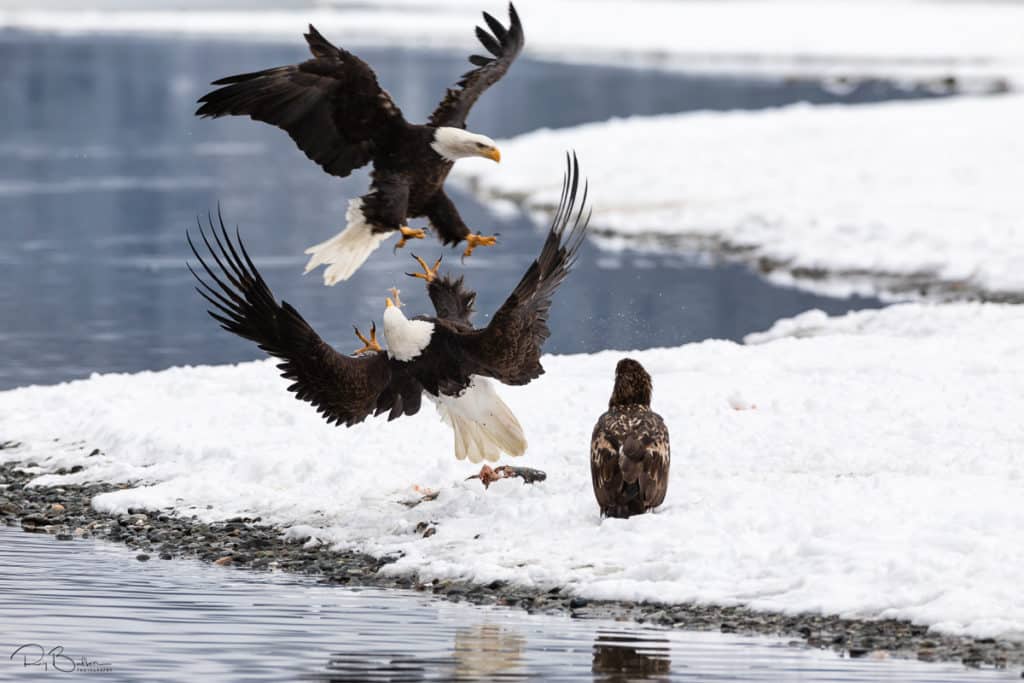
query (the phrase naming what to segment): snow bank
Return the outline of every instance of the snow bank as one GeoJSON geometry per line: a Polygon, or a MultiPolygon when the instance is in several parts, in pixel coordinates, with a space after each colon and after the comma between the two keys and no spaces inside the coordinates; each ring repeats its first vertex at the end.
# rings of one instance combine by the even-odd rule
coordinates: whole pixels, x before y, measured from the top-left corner
{"type": "Polygon", "coordinates": [[[1024,95],[851,106],[795,106],[756,112],[715,112],[629,118],[559,130],[539,130],[502,143],[503,162],[500,167],[455,166],[456,177],[473,180],[483,192],[523,198],[533,206],[547,207],[557,202],[559,175],[556,171],[560,150],[575,149],[586,166],[595,204],[594,225],[624,235],[710,238],[741,249],[750,261],[768,260],[789,271],[871,280],[871,276],[902,276],[997,294],[1024,292],[1024,192],[1020,191],[1024,154],[1024,95]]]}
{"type": "Polygon", "coordinates": [[[655,377],[655,407],[667,420],[673,439],[672,477],[666,504],[658,513],[626,520],[600,520],[591,489],[587,451],[593,422],[606,406],[618,352],[546,358],[547,374],[527,387],[503,390],[532,443],[521,463],[547,470],[549,480],[533,487],[506,480],[485,491],[452,455],[452,435],[427,405],[418,416],[389,424],[379,420],[348,430],[329,427],[307,406],[289,397],[270,362],[101,377],[52,387],[28,387],[0,393],[0,440],[20,440],[24,447],[0,452],[0,458],[34,460],[45,468],[82,464],[87,469],[74,475],[39,477],[45,483],[95,480],[149,482],[96,498],[95,507],[115,513],[131,507],[172,508],[208,519],[249,513],[296,527],[291,535],[402,557],[388,570],[485,582],[504,580],[543,588],[560,585],[589,598],[744,603],[759,609],[909,618],[951,633],[1024,636],[1024,594],[1019,587],[1024,562],[1024,460],[1024,390],[1024,308],[962,303],[944,306],[906,305],[833,319],[812,313],[778,325],[751,347],[719,341],[635,353],[655,377]],[[441,490],[438,499],[409,509],[398,502],[414,497],[413,483],[441,490]],[[437,523],[437,533],[426,539],[414,531],[419,522],[437,523]]]}
{"type": "MultiPolygon", "coordinates": [[[[1001,79],[1011,84],[1024,82],[1024,44],[1020,39],[1024,7],[1007,2],[835,2],[739,0],[735,2],[634,0],[628,3],[605,0],[583,3],[572,0],[518,0],[517,5],[526,25],[529,51],[535,55],[590,61],[652,65],[713,71],[756,72],[809,76],[840,75],[859,77],[898,76],[918,79],[961,78],[1001,79]]],[[[141,32],[233,35],[242,37],[295,39],[310,20],[328,35],[344,43],[399,42],[404,46],[437,46],[465,49],[473,45],[471,26],[481,8],[502,15],[504,2],[473,0],[381,0],[281,10],[238,8],[238,2],[210,3],[226,9],[196,10],[197,2],[186,3],[187,11],[176,11],[177,3],[100,2],[104,10],[83,10],[58,3],[44,10],[29,0],[7,0],[0,5],[0,26],[62,32],[141,32]]]]}

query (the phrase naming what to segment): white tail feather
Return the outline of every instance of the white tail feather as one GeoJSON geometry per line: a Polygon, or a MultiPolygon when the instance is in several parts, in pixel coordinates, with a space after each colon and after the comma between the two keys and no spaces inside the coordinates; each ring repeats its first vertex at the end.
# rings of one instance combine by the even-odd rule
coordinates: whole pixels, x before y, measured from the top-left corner
{"type": "Polygon", "coordinates": [[[323,273],[324,284],[330,286],[351,277],[377,247],[393,233],[389,232],[373,232],[372,226],[365,219],[362,209],[362,199],[352,199],[349,204],[346,214],[347,228],[328,240],[307,249],[304,253],[312,255],[303,272],[307,273],[323,264],[329,264],[323,273]]]}
{"type": "Polygon", "coordinates": [[[453,428],[455,453],[459,460],[468,458],[473,464],[485,460],[496,462],[503,452],[511,456],[522,456],[525,452],[527,443],[519,421],[497,394],[492,383],[488,379],[477,376],[463,393],[457,397],[439,396],[434,401],[442,420],[453,428]]]}

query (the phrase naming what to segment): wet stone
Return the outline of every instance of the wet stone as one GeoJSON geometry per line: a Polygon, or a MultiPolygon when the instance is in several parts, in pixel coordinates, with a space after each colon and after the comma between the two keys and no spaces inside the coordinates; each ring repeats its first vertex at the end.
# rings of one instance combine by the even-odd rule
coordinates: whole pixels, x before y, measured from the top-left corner
{"type": "Polygon", "coordinates": [[[149,554],[141,553],[136,556],[136,560],[143,562],[148,561],[150,558],[149,554]]]}
{"type": "MultiPolygon", "coordinates": [[[[349,551],[335,552],[328,547],[305,548],[302,544],[286,544],[282,539],[284,528],[259,525],[259,518],[238,517],[215,524],[200,522],[193,516],[133,509],[126,515],[109,517],[91,508],[92,497],[136,484],[92,484],[55,487],[25,487],[38,474],[19,471],[24,463],[0,463],[0,519],[30,531],[69,535],[68,528],[78,535],[118,541],[135,550],[141,562],[156,554],[162,559],[189,557],[260,571],[275,569],[314,575],[318,581],[335,585],[411,588],[422,592],[429,586],[438,596],[484,604],[497,603],[548,614],[561,613],[576,617],[649,622],[658,626],[703,630],[735,629],[736,633],[773,635],[801,646],[830,647],[851,657],[864,657],[876,650],[895,656],[932,661],[962,661],[971,666],[1024,667],[1024,643],[987,639],[960,638],[932,633],[926,627],[890,619],[868,622],[821,615],[787,615],[753,612],[742,607],[597,601],[567,596],[565,587],[534,591],[497,581],[483,585],[433,581],[426,584],[414,576],[380,576],[379,569],[401,557],[375,558],[349,551]],[[65,508],[54,512],[54,503],[65,508]]],[[[417,534],[434,528],[431,523],[424,523],[417,534]]]]}

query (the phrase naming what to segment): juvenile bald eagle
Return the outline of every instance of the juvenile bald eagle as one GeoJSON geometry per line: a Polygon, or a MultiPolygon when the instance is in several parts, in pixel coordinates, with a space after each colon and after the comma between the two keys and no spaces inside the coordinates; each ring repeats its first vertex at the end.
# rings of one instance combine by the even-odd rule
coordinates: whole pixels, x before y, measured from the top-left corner
{"type": "Polygon", "coordinates": [[[455,160],[475,156],[500,161],[500,152],[491,138],[464,130],[470,109],[486,89],[502,78],[524,46],[524,32],[514,7],[510,4],[508,29],[486,12],[482,14],[491,33],[477,26],[476,35],[491,56],[472,55],[468,60],[476,67],[463,75],[454,88],[449,88],[425,125],[409,123],[366,63],[353,54],[328,42],[311,24],[305,37],[314,58],[299,64],[226,77],[212,83],[223,86],[202,96],[196,115],[207,118],[241,114],[283,128],[307,156],[331,175],[342,177],[369,163],[373,164],[370,192],[349,202],[345,231],[305,251],[311,255],[306,273],[325,263],[324,281],[328,286],[349,278],[389,234],[401,232],[396,248],[404,246],[408,238],[424,238],[424,231],[407,227],[408,218],[425,216],[445,246],[466,242],[465,258],[477,247],[495,245],[495,237],[472,233],[442,188],[455,160]]]}
{"type": "Polygon", "coordinates": [[[602,515],[621,518],[649,511],[662,503],[666,495],[670,462],[669,432],[662,418],[650,409],[652,385],[650,376],[639,362],[626,357],[617,364],[615,382],[608,411],[599,418],[593,432],[591,444],[591,470],[593,487],[602,515]]]}
{"type": "Polygon", "coordinates": [[[561,203],[540,253],[486,327],[474,328],[470,322],[475,294],[464,289],[462,281],[436,275],[439,262],[415,275],[426,280],[436,316],[408,319],[402,312],[396,289],[386,302],[382,326],[388,349],[380,347],[374,326],[368,339],[355,329],[364,346],[353,356],[342,355],[326,344],[288,302],[278,303],[248,255],[238,234],[233,240],[220,220],[220,233],[210,225],[212,239],[200,225],[201,236],[220,273],[202,257],[189,236],[189,243],[212,285],[188,266],[201,285],[196,289],[214,308],[208,312],[226,330],[252,341],[269,354],[281,359],[282,375],[294,383],[288,388],[300,399],[312,403],[328,422],[352,426],[372,414],[389,413],[389,420],[418,412],[424,391],[455,433],[455,456],[477,462],[482,459],[497,460],[501,452],[521,456],[527,445],[518,421],[494,390],[493,380],[512,385],[524,385],[545,372],[540,362],[541,347],[550,334],[547,321],[554,293],[569,272],[584,237],[589,214],[585,214],[586,188],[574,214],[578,191],[578,168],[574,159],[565,180],[561,203]]]}

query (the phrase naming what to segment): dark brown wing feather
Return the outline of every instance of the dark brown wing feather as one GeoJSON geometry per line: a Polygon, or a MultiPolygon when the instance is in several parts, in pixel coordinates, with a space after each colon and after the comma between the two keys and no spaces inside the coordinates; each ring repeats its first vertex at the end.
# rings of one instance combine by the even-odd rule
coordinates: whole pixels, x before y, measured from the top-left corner
{"type": "Polygon", "coordinates": [[[622,478],[619,466],[618,441],[609,439],[606,425],[607,413],[599,419],[593,433],[591,443],[591,455],[590,459],[593,489],[600,510],[603,515],[607,515],[609,510],[617,509],[622,485],[622,478]]]}
{"type": "Polygon", "coordinates": [[[219,117],[227,115],[247,115],[255,120],[269,123],[285,130],[305,154],[330,174],[343,177],[372,160],[380,139],[407,125],[399,109],[379,84],[372,69],[358,57],[331,44],[311,24],[306,38],[314,58],[300,64],[280,67],[223,78],[212,83],[223,86],[206,94],[197,101],[203,105],[195,113],[202,117],[219,117]]]}
{"type": "Polygon", "coordinates": [[[663,503],[667,492],[670,463],[670,447],[667,426],[658,414],[648,410],[644,422],[639,430],[642,435],[640,439],[644,449],[642,470],[639,479],[639,484],[643,499],[645,511],[657,507],[663,503]]]}
{"type": "Polygon", "coordinates": [[[662,504],[667,491],[670,462],[669,432],[660,415],[642,406],[631,406],[625,409],[614,408],[602,415],[595,426],[591,443],[591,468],[593,489],[602,514],[611,517],[625,517],[646,512],[662,504]]]}
{"type": "Polygon", "coordinates": [[[474,306],[477,293],[464,287],[464,278],[461,276],[456,279],[449,275],[445,274],[429,282],[427,286],[428,295],[432,301],[437,318],[443,319],[463,326],[467,329],[471,329],[471,318],[475,311],[474,306]]]}
{"type": "Polygon", "coordinates": [[[210,284],[189,267],[201,286],[196,289],[214,308],[208,312],[226,330],[252,341],[269,354],[283,360],[278,366],[284,377],[294,382],[288,387],[299,399],[311,403],[327,421],[350,426],[362,421],[372,413],[398,409],[400,414],[414,414],[419,407],[418,392],[414,407],[403,405],[398,397],[408,393],[408,380],[383,353],[360,357],[343,356],[325,343],[295,309],[286,302],[278,303],[249,257],[238,234],[232,241],[218,213],[221,234],[210,224],[213,243],[200,223],[200,234],[221,275],[216,272],[199,253],[188,235],[189,245],[208,277],[216,286],[210,284]]]}
{"type": "Polygon", "coordinates": [[[430,117],[429,124],[433,126],[451,126],[465,128],[469,111],[483,92],[503,77],[524,46],[525,38],[519,18],[514,6],[510,2],[509,9],[510,24],[507,29],[486,11],[483,16],[492,33],[476,26],[476,34],[482,45],[492,56],[472,55],[468,60],[477,67],[463,74],[456,87],[447,89],[446,95],[430,117]]]}
{"type": "Polygon", "coordinates": [[[468,361],[476,366],[473,372],[495,378],[506,384],[518,385],[527,383],[544,372],[540,362],[542,344],[551,335],[547,323],[554,293],[573,267],[577,252],[583,241],[590,215],[586,208],[587,189],[584,185],[578,209],[573,216],[579,188],[579,169],[574,153],[568,160],[568,169],[564,180],[561,200],[540,255],[530,266],[512,293],[493,317],[487,327],[465,336],[463,347],[468,361]]]}

